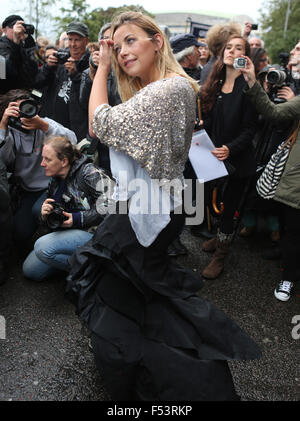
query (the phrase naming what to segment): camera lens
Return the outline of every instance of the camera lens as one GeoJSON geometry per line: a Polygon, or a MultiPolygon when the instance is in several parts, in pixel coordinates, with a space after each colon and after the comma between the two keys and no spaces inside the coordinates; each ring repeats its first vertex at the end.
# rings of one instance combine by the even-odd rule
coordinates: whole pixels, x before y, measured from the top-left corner
{"type": "Polygon", "coordinates": [[[59,228],[64,221],[65,219],[64,215],[59,211],[55,210],[48,215],[47,220],[47,224],[49,228],[53,230],[59,228]]]}
{"type": "Polygon", "coordinates": [[[20,108],[20,113],[25,117],[30,118],[34,117],[38,112],[38,106],[36,102],[32,100],[28,99],[20,103],[19,110],[20,108]]]}
{"type": "Polygon", "coordinates": [[[270,84],[279,86],[283,84],[286,78],[286,73],[280,70],[272,70],[268,73],[267,78],[267,80],[270,84]]]}

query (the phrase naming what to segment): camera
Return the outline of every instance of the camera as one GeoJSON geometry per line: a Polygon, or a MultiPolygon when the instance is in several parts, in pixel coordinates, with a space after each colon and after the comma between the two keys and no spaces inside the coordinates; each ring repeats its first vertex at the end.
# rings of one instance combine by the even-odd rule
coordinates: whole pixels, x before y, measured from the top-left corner
{"type": "Polygon", "coordinates": [[[233,66],[235,69],[246,68],[247,60],[248,59],[241,57],[239,57],[234,60],[233,66]]]}
{"type": "Polygon", "coordinates": [[[35,27],[31,24],[22,23],[22,25],[25,29],[25,33],[28,35],[33,35],[35,30],[35,27]]]}
{"type": "Polygon", "coordinates": [[[33,90],[30,95],[30,98],[24,100],[20,103],[19,108],[19,117],[9,117],[8,125],[12,127],[25,133],[28,133],[29,131],[23,128],[22,125],[21,118],[31,118],[38,114],[39,109],[42,95],[42,93],[36,90],[33,90]]]}
{"type": "Polygon", "coordinates": [[[272,85],[276,87],[282,87],[286,79],[286,74],[284,71],[280,70],[270,70],[268,73],[267,77],[267,81],[272,85]]]}
{"type": "Polygon", "coordinates": [[[258,28],[258,24],[254,24],[253,22],[252,26],[252,30],[257,30],[258,28]]]}
{"type": "Polygon", "coordinates": [[[68,219],[64,214],[63,216],[64,209],[61,204],[55,202],[51,203],[53,207],[52,211],[48,214],[46,220],[46,224],[49,229],[54,230],[60,227],[64,221],[68,219]]]}
{"type": "Polygon", "coordinates": [[[290,86],[292,83],[292,78],[291,71],[287,67],[289,60],[289,53],[283,52],[279,53],[280,65],[280,70],[270,70],[267,75],[267,81],[270,85],[270,94],[271,100],[275,103],[282,103],[287,101],[284,99],[278,98],[277,93],[279,88],[286,86],[290,86]]]}
{"type": "Polygon", "coordinates": [[[96,70],[98,67],[94,62],[92,58],[92,55],[90,55],[89,60],[89,64],[96,70]]]}
{"type": "Polygon", "coordinates": [[[53,54],[58,60],[58,64],[62,64],[66,63],[70,56],[70,53],[68,51],[64,50],[58,50],[57,52],[53,54]]]}

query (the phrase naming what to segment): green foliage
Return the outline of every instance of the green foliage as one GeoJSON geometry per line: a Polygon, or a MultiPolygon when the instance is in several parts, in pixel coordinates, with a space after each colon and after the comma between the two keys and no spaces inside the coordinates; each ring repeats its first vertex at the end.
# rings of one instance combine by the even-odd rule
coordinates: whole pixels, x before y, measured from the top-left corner
{"type": "Polygon", "coordinates": [[[54,6],[57,0],[27,0],[24,6],[24,2],[19,3],[20,9],[16,9],[14,13],[20,14],[25,19],[26,23],[30,23],[34,25],[36,30],[35,37],[42,35],[40,29],[45,23],[49,18],[49,14],[50,9],[54,6]]]}
{"type": "Polygon", "coordinates": [[[286,18],[288,6],[288,0],[265,0],[263,4],[263,8],[267,12],[261,12],[261,18],[263,34],[262,37],[265,43],[265,48],[272,63],[279,63],[278,55],[281,51],[290,52],[300,38],[300,29],[299,25],[300,19],[300,0],[290,0],[290,11],[288,18],[287,30],[285,31],[286,18]]]}
{"type": "Polygon", "coordinates": [[[57,32],[59,33],[63,32],[68,24],[72,21],[76,20],[85,23],[89,27],[90,33],[90,41],[97,41],[100,28],[106,23],[111,21],[114,16],[126,10],[133,10],[142,12],[148,15],[154,17],[141,6],[137,5],[124,6],[116,8],[110,7],[105,10],[102,8],[97,8],[90,11],[86,0],[70,0],[70,7],[66,8],[64,7],[60,8],[61,16],[55,17],[57,32]]]}

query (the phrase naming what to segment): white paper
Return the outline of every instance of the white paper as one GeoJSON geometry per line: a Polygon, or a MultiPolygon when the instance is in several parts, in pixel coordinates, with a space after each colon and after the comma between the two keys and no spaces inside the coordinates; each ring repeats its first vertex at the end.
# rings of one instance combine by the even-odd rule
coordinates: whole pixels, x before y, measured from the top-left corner
{"type": "Polygon", "coordinates": [[[193,168],[199,180],[203,180],[205,182],[222,177],[227,176],[228,173],[224,164],[223,161],[220,161],[210,152],[215,149],[215,147],[205,130],[201,130],[194,133],[192,139],[191,146],[189,152],[189,158],[193,168]]]}

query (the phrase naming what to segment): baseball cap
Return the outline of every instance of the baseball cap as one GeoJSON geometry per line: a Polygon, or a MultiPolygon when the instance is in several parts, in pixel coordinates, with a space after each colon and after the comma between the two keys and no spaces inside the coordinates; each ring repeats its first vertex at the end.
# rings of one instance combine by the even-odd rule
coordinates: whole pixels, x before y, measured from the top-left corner
{"type": "Polygon", "coordinates": [[[71,33],[75,33],[78,34],[83,37],[88,37],[89,35],[89,28],[84,23],[76,22],[71,22],[67,27],[66,32],[67,34],[71,33]]]}
{"type": "Polygon", "coordinates": [[[3,21],[2,26],[2,28],[4,28],[8,26],[12,26],[13,25],[19,20],[23,21],[23,18],[21,16],[17,15],[10,15],[3,21]]]}
{"type": "Polygon", "coordinates": [[[175,36],[170,39],[170,43],[174,54],[178,53],[183,50],[191,46],[198,46],[196,47],[205,46],[207,44],[198,42],[197,38],[192,34],[188,33],[186,34],[180,34],[175,36]]]}

